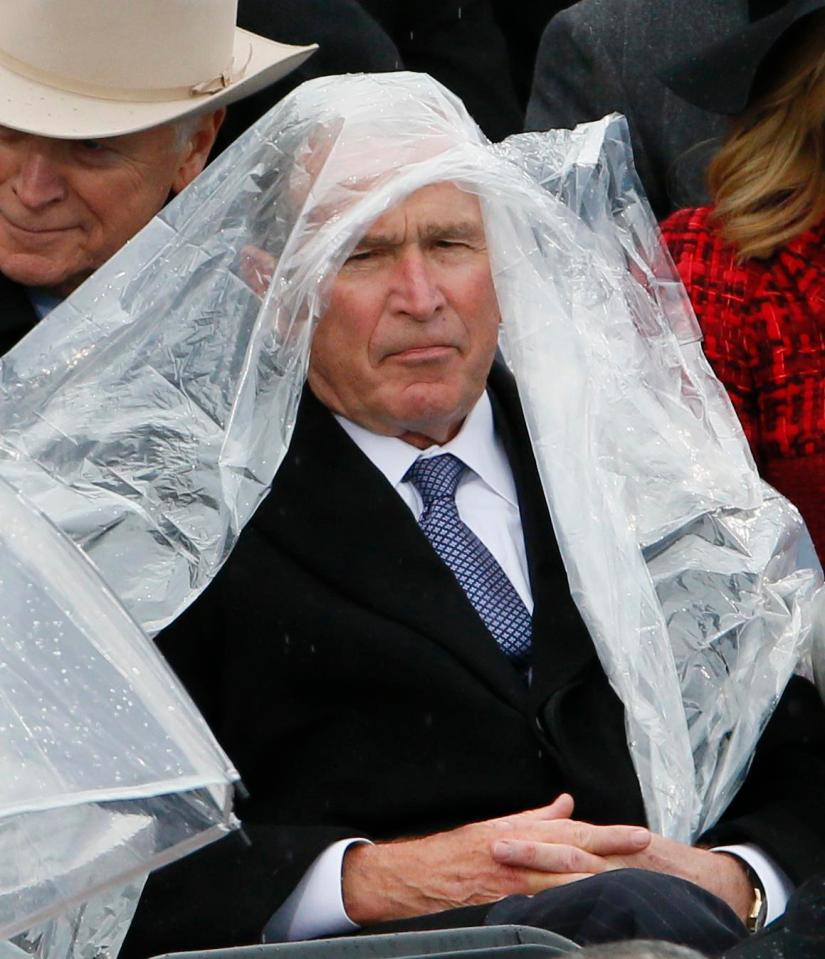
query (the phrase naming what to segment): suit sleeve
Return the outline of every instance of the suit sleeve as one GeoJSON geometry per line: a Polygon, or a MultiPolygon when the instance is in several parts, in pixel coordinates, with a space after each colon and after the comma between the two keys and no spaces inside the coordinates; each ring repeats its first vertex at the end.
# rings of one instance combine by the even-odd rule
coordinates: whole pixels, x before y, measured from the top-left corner
{"type": "MultiPolygon", "coordinates": [[[[347,825],[284,823],[276,808],[277,796],[271,791],[255,789],[250,782],[250,795],[236,800],[235,809],[243,828],[151,874],[120,955],[124,959],[139,959],[171,952],[260,943],[264,926],[319,854],[333,842],[359,834],[347,825]]],[[[232,671],[238,656],[234,640],[232,606],[224,570],[202,596],[158,638],[157,643],[244,778],[248,772],[236,758],[235,734],[228,731],[245,690],[236,688],[232,671]]],[[[271,762],[277,774],[278,756],[273,754],[271,762]]]]}
{"type": "Polygon", "coordinates": [[[718,824],[699,839],[701,845],[710,845],[749,842],[758,846],[774,859],[796,885],[825,869],[825,819],[822,814],[825,801],[825,709],[813,685],[801,677],[793,676],[761,738],[746,780],[718,824]]]}

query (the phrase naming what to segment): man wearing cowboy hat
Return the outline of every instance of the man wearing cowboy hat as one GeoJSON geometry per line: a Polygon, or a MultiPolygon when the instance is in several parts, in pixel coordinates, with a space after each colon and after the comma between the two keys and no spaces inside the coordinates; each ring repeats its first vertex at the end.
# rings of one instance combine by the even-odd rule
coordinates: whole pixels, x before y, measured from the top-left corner
{"type": "Polygon", "coordinates": [[[144,0],[140,3],[113,3],[109,0],[25,0],[0,19],[0,77],[4,94],[0,106],[0,351],[5,352],[61,299],[70,293],[158,213],[170,194],[179,192],[195,178],[205,164],[228,104],[263,88],[300,64],[315,48],[283,45],[235,27],[237,0],[144,0]]]}

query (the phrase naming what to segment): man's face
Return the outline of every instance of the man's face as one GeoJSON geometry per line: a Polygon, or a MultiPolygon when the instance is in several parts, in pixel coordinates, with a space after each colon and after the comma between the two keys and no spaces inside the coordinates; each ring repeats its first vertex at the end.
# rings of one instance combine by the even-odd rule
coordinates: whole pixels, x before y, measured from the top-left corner
{"type": "Polygon", "coordinates": [[[376,433],[398,436],[420,447],[452,438],[484,389],[496,349],[499,311],[491,277],[481,214],[477,199],[447,182],[422,188],[374,223],[336,276],[328,309],[314,332],[308,381],[315,395],[330,408],[376,433]]]}
{"type": "Polygon", "coordinates": [[[190,182],[203,167],[223,115],[222,111],[198,120],[189,137],[181,138],[170,124],[129,135],[90,141],[64,140],[35,136],[0,127],[0,271],[14,281],[29,286],[46,288],[61,296],[68,294],[126,243],[161,209],[171,191],[177,192],[190,182]]]}

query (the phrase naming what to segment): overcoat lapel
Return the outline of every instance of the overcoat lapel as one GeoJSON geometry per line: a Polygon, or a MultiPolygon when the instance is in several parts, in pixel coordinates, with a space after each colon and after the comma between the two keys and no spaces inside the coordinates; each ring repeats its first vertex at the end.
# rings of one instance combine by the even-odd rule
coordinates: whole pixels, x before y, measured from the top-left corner
{"type": "Polygon", "coordinates": [[[626,743],[622,707],[599,664],[595,648],[570,593],[568,579],[557,544],[513,380],[495,367],[490,379],[497,430],[506,447],[516,482],[534,603],[533,624],[533,671],[529,694],[529,708],[546,751],[554,758],[566,788],[576,798],[576,817],[599,822],[645,822],[643,802],[626,743]]]}
{"type": "Polygon", "coordinates": [[[448,568],[439,560],[408,508],[382,475],[350,439],[331,414],[305,389],[289,453],[273,484],[273,494],[264,501],[254,521],[259,532],[277,541],[295,560],[355,602],[407,627],[447,650],[481,680],[496,695],[522,712],[526,707],[526,689],[522,677],[502,654],[448,568]]]}
{"type": "Polygon", "coordinates": [[[570,594],[568,579],[555,537],[546,500],[538,475],[514,380],[501,366],[494,366],[490,378],[490,392],[497,432],[504,444],[516,483],[533,600],[533,667],[529,698],[532,712],[537,713],[549,697],[572,682],[595,663],[596,655],[592,641],[570,594]]]}
{"type": "Polygon", "coordinates": [[[570,595],[565,571],[554,536],[512,377],[502,368],[494,367],[489,383],[496,427],[505,445],[517,485],[533,598],[533,670],[530,688],[502,654],[448,568],[439,560],[406,506],[380,473],[353,443],[331,414],[305,389],[290,450],[269,497],[256,517],[255,525],[303,565],[357,603],[407,626],[448,650],[504,700],[519,709],[538,713],[548,697],[574,680],[595,661],[595,650],[570,595]]]}

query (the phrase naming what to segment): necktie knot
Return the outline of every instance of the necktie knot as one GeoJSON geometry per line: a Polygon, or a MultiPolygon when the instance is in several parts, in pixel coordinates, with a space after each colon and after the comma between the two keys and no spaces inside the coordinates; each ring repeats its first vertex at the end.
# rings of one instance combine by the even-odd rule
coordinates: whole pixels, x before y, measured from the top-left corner
{"type": "Polygon", "coordinates": [[[454,500],[457,487],[462,475],[467,468],[463,462],[452,454],[441,454],[436,456],[418,459],[408,470],[403,478],[415,486],[421,496],[425,510],[438,500],[454,500]]]}

